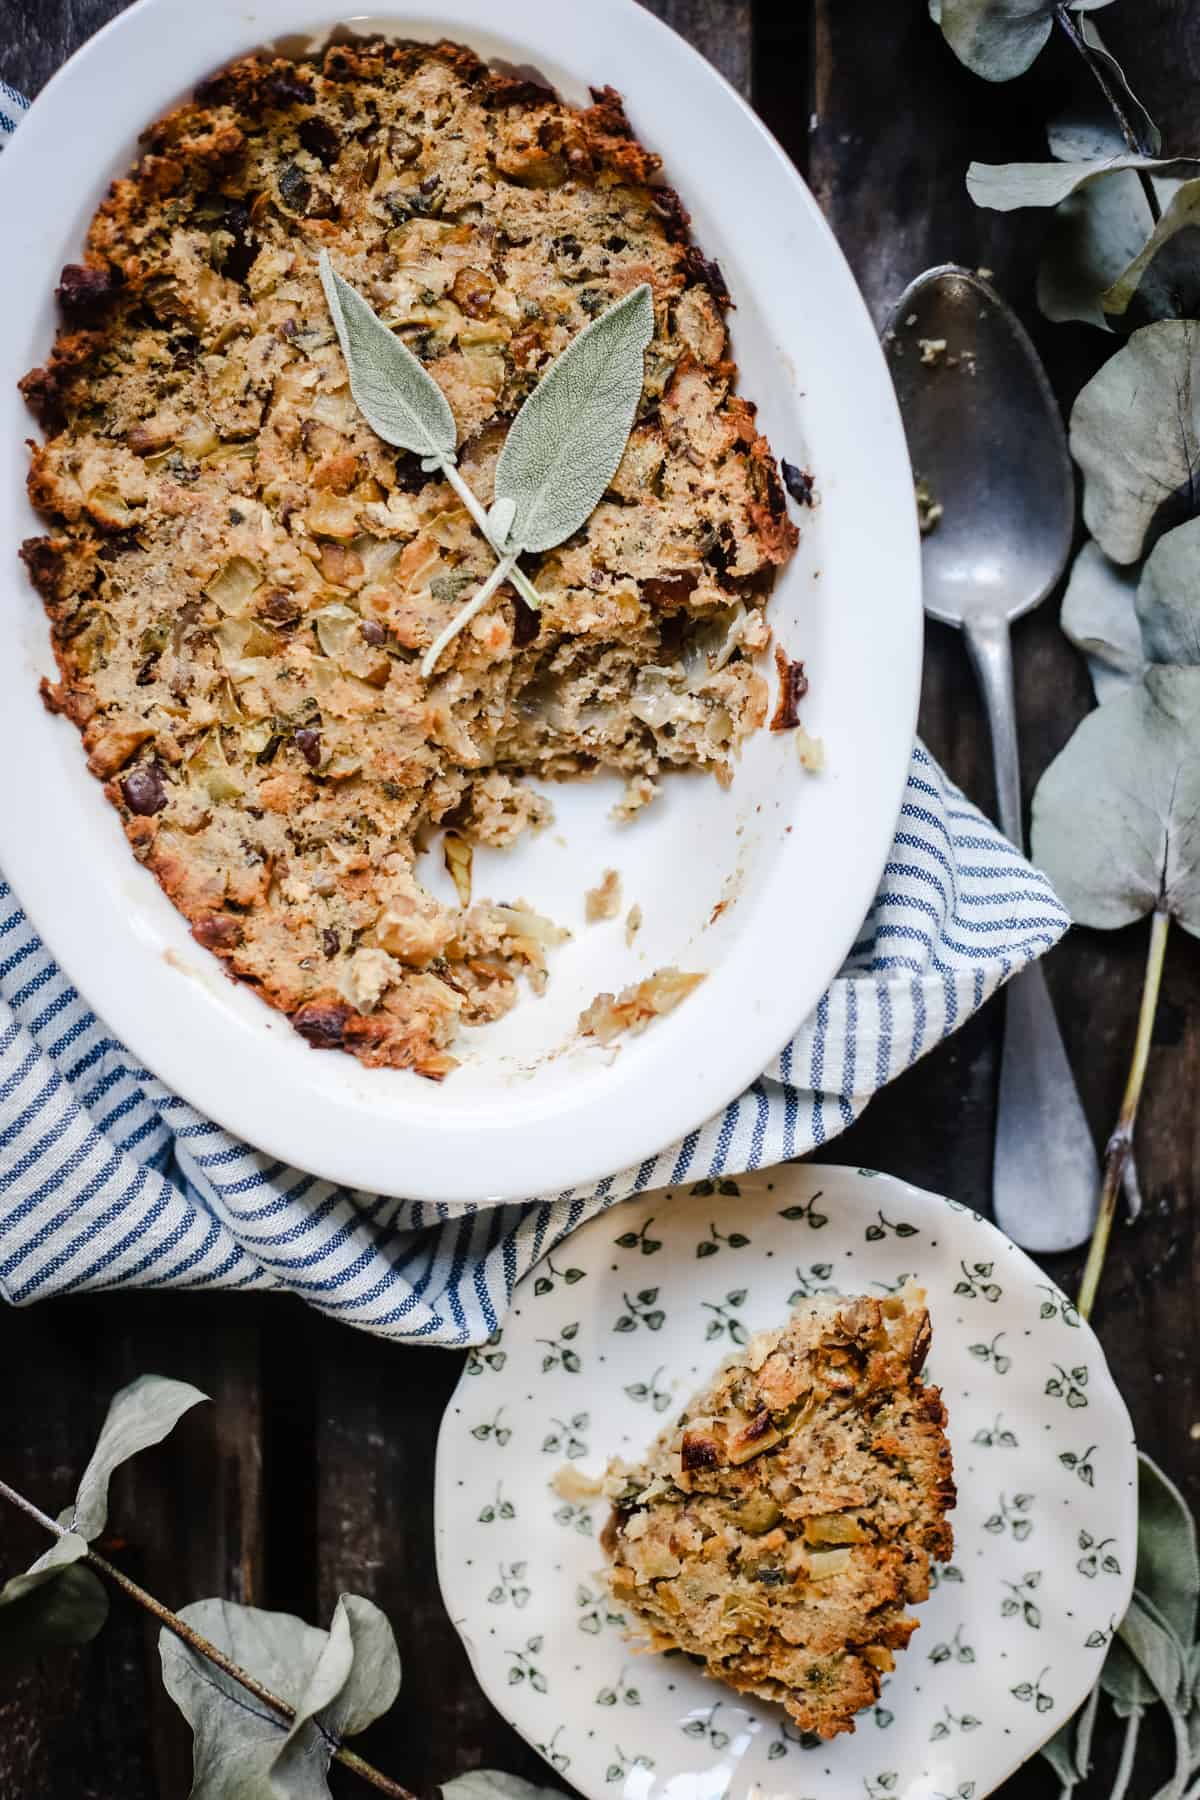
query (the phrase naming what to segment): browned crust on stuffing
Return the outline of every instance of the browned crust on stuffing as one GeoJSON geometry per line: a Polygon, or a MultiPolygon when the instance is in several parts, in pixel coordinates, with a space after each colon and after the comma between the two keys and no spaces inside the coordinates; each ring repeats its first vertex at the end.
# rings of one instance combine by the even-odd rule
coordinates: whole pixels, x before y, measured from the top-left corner
{"type": "Polygon", "coordinates": [[[548,816],[520,773],[570,777],[606,764],[639,778],[698,762],[726,781],[741,738],[765,717],[765,685],[748,657],[767,640],[761,616],[771,575],[797,542],[771,454],[735,384],[722,315],[730,300],[719,271],[688,238],[688,216],[608,87],[574,111],[537,83],[492,71],[465,47],[368,39],[298,64],[260,53],[234,62],[142,134],[136,164],[112,184],[57,291],[64,323],[50,354],[20,385],[48,440],[32,448],[29,493],[49,528],[21,551],[49,617],[60,680],[41,689],[46,706],[72,720],[136,853],[227,971],[287,1013],[310,1044],[441,1079],[459,1026],[495,1019],[513,1003],[520,975],[540,989],[554,930],[525,907],[440,908],[412,876],[417,831],[444,823],[500,846],[548,816]],[[353,411],[314,270],[326,246],[379,301],[435,320],[398,324],[447,390],[460,427],[460,462],[486,492],[505,426],[547,362],[598,309],[642,280],[655,292],[656,329],[640,420],[613,489],[586,530],[532,569],[547,603],[533,616],[506,586],[425,688],[413,670],[460,589],[486,575],[490,559],[443,483],[377,441],[353,411]],[[640,664],[675,659],[685,630],[742,607],[755,622],[673,739],[629,710],[640,664]],[[259,581],[225,614],[212,592],[248,563],[259,581]],[[577,726],[586,698],[606,683],[610,723],[577,726]],[[517,698],[553,689],[546,719],[517,698]],[[453,150],[469,130],[477,161],[453,150]]]}

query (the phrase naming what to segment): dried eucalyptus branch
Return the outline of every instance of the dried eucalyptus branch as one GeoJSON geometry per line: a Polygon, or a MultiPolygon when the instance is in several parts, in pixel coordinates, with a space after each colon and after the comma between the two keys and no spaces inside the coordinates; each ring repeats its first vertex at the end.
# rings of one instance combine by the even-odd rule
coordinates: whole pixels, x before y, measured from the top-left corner
{"type": "Polygon", "coordinates": [[[1077,1309],[1085,1320],[1091,1315],[1103,1269],[1119,1193],[1123,1185],[1133,1146],[1133,1133],[1146,1072],[1161,983],[1170,918],[1168,911],[1159,908],[1153,912],[1149,945],[1132,1060],[1116,1126],[1106,1147],[1100,1206],[1079,1291],[1077,1309]]]}
{"type": "MultiPolygon", "coordinates": [[[[85,1561],[183,1643],[272,1710],[290,1726],[297,1720],[297,1709],[276,1694],[230,1658],[220,1648],[90,1547],[80,1560],[85,1561]]],[[[396,1800],[416,1800],[414,1795],[348,1748],[327,1738],[332,1758],[351,1770],[372,1787],[396,1800]]],[[[71,1535],[69,1529],[52,1518],[1,1478],[0,1495],[60,1541],[71,1535]]]]}
{"type": "MultiPolygon", "coordinates": [[[[1094,78],[1110,109],[1130,153],[1139,157],[1153,153],[1141,140],[1130,120],[1114,82],[1110,79],[1103,60],[1088,41],[1065,0],[1061,0],[1055,10],[1055,20],[1073,47],[1082,58],[1094,78]]],[[[1161,218],[1161,206],[1149,174],[1142,169],[1137,174],[1153,221],[1156,226],[1161,218]]]]}

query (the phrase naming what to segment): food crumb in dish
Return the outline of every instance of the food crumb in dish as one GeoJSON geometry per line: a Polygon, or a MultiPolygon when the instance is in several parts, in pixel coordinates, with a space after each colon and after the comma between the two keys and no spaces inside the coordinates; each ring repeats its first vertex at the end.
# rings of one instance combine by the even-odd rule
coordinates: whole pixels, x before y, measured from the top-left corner
{"type": "Polygon", "coordinates": [[[597,886],[587,891],[585,898],[585,913],[588,924],[615,918],[620,911],[622,902],[620,875],[615,869],[607,869],[597,886]]]}
{"type": "Polygon", "coordinates": [[[603,1478],[589,1476],[573,1465],[566,1464],[559,1467],[551,1479],[550,1485],[555,1494],[561,1499],[572,1502],[597,1498],[604,1492],[603,1478]]]}
{"type": "Polygon", "coordinates": [[[922,338],[917,341],[921,352],[921,364],[932,366],[944,359],[947,349],[947,340],[943,338],[922,338]]]}
{"type": "Polygon", "coordinates": [[[811,736],[802,725],[797,726],[796,741],[801,765],[809,774],[817,774],[823,771],[825,764],[825,748],[823,739],[811,736]]]}
{"type": "Polygon", "coordinates": [[[915,483],[915,494],[917,507],[919,531],[922,536],[928,535],[936,529],[944,513],[944,505],[935,499],[925,477],[918,477],[915,483]]]}
{"type": "Polygon", "coordinates": [[[616,997],[609,993],[600,993],[579,1017],[579,1028],[581,1035],[594,1037],[600,1044],[607,1044],[626,1032],[632,1035],[642,1032],[656,1017],[672,1012],[705,978],[703,973],[689,973],[667,966],[624,990],[616,997]]]}
{"type": "Polygon", "coordinates": [[[643,921],[643,914],[641,906],[635,902],[628,911],[625,922],[625,941],[627,946],[631,946],[641,928],[643,921]]]}
{"type": "Polygon", "coordinates": [[[615,822],[624,823],[632,819],[655,799],[659,792],[659,785],[649,775],[639,774],[627,779],[621,799],[611,810],[610,816],[615,822]]]}
{"type": "Polygon", "coordinates": [[[443,842],[443,855],[446,868],[451,877],[460,903],[465,908],[471,903],[473,851],[472,844],[457,831],[447,830],[443,842]]]}
{"type": "Polygon", "coordinates": [[[791,661],[780,645],[776,644],[774,653],[780,688],[778,703],[770,722],[770,729],[774,732],[796,729],[799,725],[798,705],[809,689],[803,661],[791,661]]]}
{"type": "Polygon", "coordinates": [[[801,468],[785,459],[781,459],[780,467],[785,487],[790,496],[799,504],[811,508],[815,505],[815,487],[814,478],[811,472],[801,468]]]}
{"type": "Polygon", "coordinates": [[[883,1679],[919,1624],[906,1608],[929,1597],[931,1565],[952,1555],[953,1535],[946,1515],[957,1499],[940,1390],[920,1379],[932,1334],[924,1293],[911,1282],[887,1298],[823,1295],[801,1302],[783,1328],[756,1333],[689,1402],[637,1466],[610,1462],[603,1488],[614,1508],[602,1535],[614,1601],[638,1622],[647,1649],[699,1657],[710,1675],[739,1691],[782,1704],[800,1729],[827,1738],[854,1729],[854,1714],[878,1700],[883,1679]]]}

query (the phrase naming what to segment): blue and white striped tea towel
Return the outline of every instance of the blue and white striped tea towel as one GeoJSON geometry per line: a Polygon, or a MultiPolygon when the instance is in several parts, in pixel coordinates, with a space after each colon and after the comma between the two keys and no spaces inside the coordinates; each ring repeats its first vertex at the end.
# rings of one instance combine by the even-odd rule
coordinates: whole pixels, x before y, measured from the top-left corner
{"type": "Polygon", "coordinates": [[[878,894],[847,962],[812,1016],[748,1091],[686,1140],[593,1186],[450,1219],[441,1207],[345,1190],[268,1158],[209,1122],[135,1061],[58,970],[0,879],[0,1295],[18,1305],[56,1294],[121,1287],[274,1289],[294,1292],[334,1317],[385,1336],[459,1346],[484,1340],[498,1327],[518,1278],[577,1225],[633,1192],[771,1165],[825,1142],[854,1121],[873,1093],[955,1029],[1013,973],[1054,944],[1069,922],[1048,884],[916,746],[898,828],[878,894]]]}
{"type": "MultiPolygon", "coordinates": [[[[845,966],[809,1020],[749,1091],[682,1142],[593,1186],[450,1219],[440,1207],[345,1190],[279,1163],[235,1139],[170,1092],[115,1039],[54,964],[0,876],[0,1296],[18,1306],[52,1295],[128,1287],[290,1291],[345,1322],[387,1337],[458,1346],[482,1341],[498,1328],[517,1280],[546,1252],[591,1215],[645,1189],[768,1166],[822,1144],[851,1123],[878,1089],[955,1029],[1016,971],[1052,946],[1067,928],[1068,917],[1047,883],[962,795],[917,745],[895,839],[878,894],[845,966]]],[[[12,133],[27,102],[0,81],[0,145],[12,133]]]]}

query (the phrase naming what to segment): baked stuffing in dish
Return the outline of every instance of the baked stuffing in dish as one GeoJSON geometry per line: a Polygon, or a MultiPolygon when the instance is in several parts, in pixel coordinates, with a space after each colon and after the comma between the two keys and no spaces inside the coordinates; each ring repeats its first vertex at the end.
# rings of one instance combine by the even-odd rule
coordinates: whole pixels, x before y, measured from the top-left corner
{"type": "Polygon", "coordinates": [[[906,1609],[929,1595],[931,1562],[949,1559],[954,1541],[946,1515],[956,1500],[940,1390],[920,1380],[932,1333],[922,1291],[909,1283],[897,1296],[806,1299],[782,1329],[760,1333],[725,1364],[635,1468],[614,1462],[604,1484],[614,1508],[604,1539],[613,1596],[653,1651],[680,1650],[702,1659],[706,1672],[735,1689],[782,1703],[801,1729],[826,1738],[854,1728],[854,1714],[878,1700],[882,1678],[919,1623],[906,1609]]]}
{"type": "Polygon", "coordinates": [[[44,696],[75,723],[134,849],[206,945],[314,1044],[437,1078],[450,1071],[458,1027],[493,1021],[513,1005],[522,975],[538,991],[560,931],[530,903],[470,898],[470,845],[506,846],[549,820],[549,803],[521,777],[574,778],[605,768],[624,774],[627,815],[651,801],[664,771],[692,766],[727,782],[741,741],[767,719],[767,684],[753,659],[770,637],[764,611],[773,576],[797,542],[774,462],[729,358],[722,273],[689,239],[687,214],[607,88],[581,111],[532,82],[491,71],[467,49],[376,41],[334,46],[310,62],[250,56],[221,73],[145,133],[136,167],[113,185],[89,230],[85,263],[64,269],[59,295],[65,322],[49,360],[22,383],[47,439],[34,449],[29,491],[47,526],[22,552],[50,618],[60,678],[44,696]],[[378,438],[358,412],[317,273],[322,249],[426,366],[454,410],[460,472],[486,506],[505,429],[548,365],[592,318],[642,282],[652,289],[655,321],[638,418],[612,485],[582,531],[524,566],[543,603],[537,612],[505,584],[424,678],[420,658],[496,560],[448,482],[378,438]],[[450,831],[458,907],[435,900],[413,871],[435,830],[450,831]]]}

